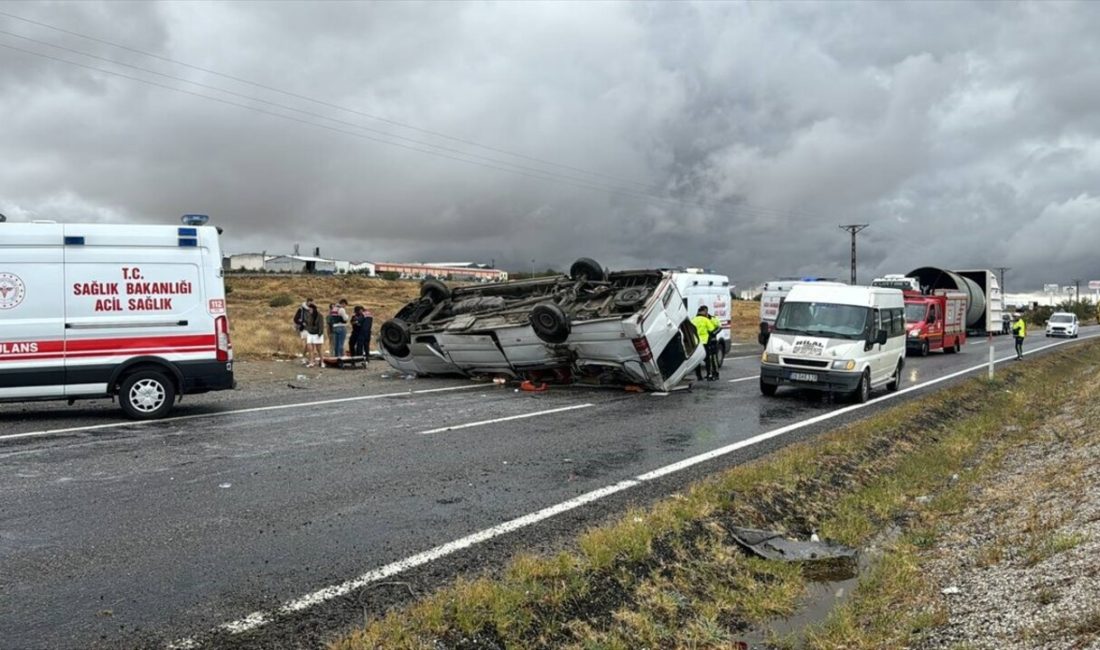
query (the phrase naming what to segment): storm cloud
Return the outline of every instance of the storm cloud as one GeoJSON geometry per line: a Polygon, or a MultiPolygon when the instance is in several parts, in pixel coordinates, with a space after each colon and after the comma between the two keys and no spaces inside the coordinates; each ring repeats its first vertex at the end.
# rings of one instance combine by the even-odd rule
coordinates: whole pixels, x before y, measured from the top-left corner
{"type": "Polygon", "coordinates": [[[610,267],[705,266],[727,273],[742,287],[776,276],[815,274],[847,278],[849,240],[838,224],[869,223],[859,238],[860,280],[926,265],[966,268],[1009,266],[1010,291],[1100,277],[1097,261],[1100,163],[1100,5],[1093,3],[368,3],[79,3],[0,4],[0,210],[11,219],[169,223],[185,212],[207,212],[223,229],[226,252],[289,252],[293,246],[355,260],[494,261],[508,269],[564,267],[576,256],[592,256],[610,267]]]}

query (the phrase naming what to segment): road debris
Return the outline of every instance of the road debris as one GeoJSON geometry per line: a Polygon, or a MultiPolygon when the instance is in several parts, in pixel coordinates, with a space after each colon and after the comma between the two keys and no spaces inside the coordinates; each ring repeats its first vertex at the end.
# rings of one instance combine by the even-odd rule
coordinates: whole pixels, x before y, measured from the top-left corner
{"type": "Polygon", "coordinates": [[[784,537],[778,532],[739,527],[730,527],[730,532],[735,541],[747,550],[765,559],[802,562],[807,561],[838,559],[855,561],[858,555],[858,551],[849,547],[829,542],[792,540],[784,537]]]}

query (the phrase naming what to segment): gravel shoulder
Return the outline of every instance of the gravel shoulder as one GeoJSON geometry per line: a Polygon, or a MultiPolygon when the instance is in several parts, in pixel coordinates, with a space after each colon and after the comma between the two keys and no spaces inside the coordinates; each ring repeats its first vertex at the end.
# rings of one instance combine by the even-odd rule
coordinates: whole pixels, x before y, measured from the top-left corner
{"type": "Polygon", "coordinates": [[[1008,451],[996,472],[974,489],[966,508],[949,524],[935,550],[927,552],[922,561],[941,594],[948,622],[928,632],[916,648],[1100,648],[1100,439],[1095,426],[1100,419],[1100,383],[1090,376],[1072,378],[1066,388],[1074,396],[1058,414],[1033,431],[1029,441],[1008,451]]]}

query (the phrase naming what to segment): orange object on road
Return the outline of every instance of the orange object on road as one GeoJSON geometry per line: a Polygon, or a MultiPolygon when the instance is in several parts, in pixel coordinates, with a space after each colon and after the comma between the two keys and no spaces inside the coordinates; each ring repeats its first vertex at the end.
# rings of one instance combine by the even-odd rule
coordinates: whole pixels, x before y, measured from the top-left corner
{"type": "Polygon", "coordinates": [[[531,392],[542,392],[548,390],[548,385],[545,383],[541,383],[536,385],[529,380],[524,380],[520,385],[520,390],[531,392]]]}

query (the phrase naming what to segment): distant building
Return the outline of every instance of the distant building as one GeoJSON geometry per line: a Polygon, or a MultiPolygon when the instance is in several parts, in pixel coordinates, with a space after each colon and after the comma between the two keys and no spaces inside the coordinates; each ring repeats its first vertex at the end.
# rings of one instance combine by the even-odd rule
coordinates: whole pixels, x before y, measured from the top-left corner
{"type": "Polygon", "coordinates": [[[376,274],[389,273],[397,273],[402,279],[417,279],[434,278],[446,280],[463,281],[496,282],[508,280],[507,271],[496,269],[473,263],[452,263],[448,264],[428,263],[375,262],[374,266],[376,274]]]}
{"type": "Polygon", "coordinates": [[[335,274],[337,270],[337,261],[316,257],[293,255],[285,255],[270,258],[264,262],[264,270],[270,272],[335,274]]]}
{"type": "Polygon", "coordinates": [[[370,262],[363,261],[359,262],[349,262],[349,273],[355,273],[364,274],[372,277],[376,276],[376,271],[375,264],[370,262]]]}
{"type": "Polygon", "coordinates": [[[262,253],[246,253],[227,256],[227,263],[222,267],[232,271],[249,271],[262,272],[265,268],[265,262],[273,257],[262,253]]]}

